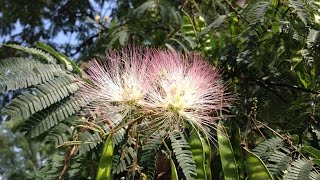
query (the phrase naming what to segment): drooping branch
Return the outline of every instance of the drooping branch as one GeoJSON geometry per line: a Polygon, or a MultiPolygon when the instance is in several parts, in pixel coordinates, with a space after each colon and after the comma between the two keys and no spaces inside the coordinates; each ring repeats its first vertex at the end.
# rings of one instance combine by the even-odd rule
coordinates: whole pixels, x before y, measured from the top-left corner
{"type": "Polygon", "coordinates": [[[72,53],[71,56],[73,56],[79,53],[83,48],[92,44],[94,39],[95,38],[99,36],[99,33],[98,33],[96,34],[95,34],[84,41],[78,46],[77,47],[75,50],[76,51],[72,53]]]}
{"type": "Polygon", "coordinates": [[[249,82],[253,82],[249,84],[257,85],[271,92],[276,96],[282,101],[286,103],[290,102],[287,100],[282,96],[281,95],[280,93],[273,88],[266,84],[262,81],[258,80],[249,80],[249,82]]]}
{"type": "Polygon", "coordinates": [[[285,87],[291,89],[298,90],[300,91],[309,93],[318,95],[319,93],[320,95],[320,92],[319,92],[309,89],[297,86],[298,85],[293,85],[282,83],[268,82],[266,83],[270,86],[277,87],[285,87]]]}
{"type": "Polygon", "coordinates": [[[258,85],[265,87],[273,88],[278,87],[284,87],[289,89],[296,90],[308,93],[319,95],[320,93],[320,92],[309,89],[295,85],[288,84],[284,83],[280,83],[268,81],[258,80],[260,79],[253,80],[255,79],[249,79],[249,81],[254,82],[258,85]]]}

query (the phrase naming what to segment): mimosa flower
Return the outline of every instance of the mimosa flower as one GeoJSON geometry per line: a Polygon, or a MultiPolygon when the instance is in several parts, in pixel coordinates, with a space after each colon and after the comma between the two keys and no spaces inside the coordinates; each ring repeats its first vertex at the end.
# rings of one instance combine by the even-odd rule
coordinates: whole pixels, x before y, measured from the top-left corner
{"type": "Polygon", "coordinates": [[[216,120],[222,118],[221,112],[226,110],[230,105],[231,96],[225,93],[225,87],[220,77],[218,70],[213,67],[207,62],[203,61],[198,55],[183,55],[182,53],[169,51],[160,51],[154,53],[152,57],[152,65],[150,69],[151,76],[153,81],[150,89],[146,97],[147,107],[157,115],[153,123],[157,128],[166,130],[170,133],[176,130],[180,130],[190,125],[197,128],[202,132],[211,138],[210,128],[211,129],[216,127],[216,120]]]}
{"type": "Polygon", "coordinates": [[[83,89],[83,93],[89,94],[93,100],[89,108],[91,110],[96,110],[99,106],[100,118],[109,122],[111,120],[112,127],[116,126],[124,119],[134,115],[146,116],[140,120],[148,125],[145,131],[157,132],[159,129],[167,131],[168,135],[174,131],[180,131],[191,126],[196,128],[206,135],[211,137],[210,129],[216,128],[216,120],[222,118],[222,112],[226,110],[230,105],[231,96],[225,92],[225,86],[220,77],[219,71],[208,63],[204,61],[197,55],[185,55],[179,52],[175,52],[167,50],[157,50],[131,48],[120,51],[110,51],[106,57],[98,62],[95,60],[89,63],[86,71],[91,83],[87,83],[83,89]]]}
{"type": "Polygon", "coordinates": [[[101,118],[109,121],[113,116],[122,119],[131,111],[142,104],[145,95],[148,91],[148,79],[147,68],[149,64],[149,59],[143,52],[149,51],[135,48],[130,49],[125,49],[121,51],[111,51],[107,52],[107,56],[98,61],[94,60],[88,63],[86,71],[90,83],[85,84],[82,93],[90,95],[93,100],[89,107],[89,110],[96,110],[99,106],[99,111],[103,114],[101,118]]]}

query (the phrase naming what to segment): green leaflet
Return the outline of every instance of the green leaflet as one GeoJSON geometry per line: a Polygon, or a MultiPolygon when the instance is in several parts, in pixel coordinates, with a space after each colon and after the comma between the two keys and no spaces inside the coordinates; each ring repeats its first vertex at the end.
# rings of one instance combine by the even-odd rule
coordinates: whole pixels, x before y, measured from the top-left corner
{"type": "Polygon", "coordinates": [[[57,76],[62,76],[66,73],[59,65],[55,64],[48,64],[42,63],[34,59],[22,58],[8,58],[0,61],[0,93],[5,93],[6,91],[20,89],[27,88],[34,85],[40,84],[53,79],[57,76]]]}
{"type": "Polygon", "coordinates": [[[255,24],[259,23],[261,20],[265,15],[266,14],[269,7],[272,3],[273,2],[269,0],[266,0],[262,1],[257,1],[254,3],[251,4],[253,5],[249,8],[249,11],[246,11],[245,17],[247,17],[252,25],[255,24]]]}
{"type": "Polygon", "coordinates": [[[236,161],[232,146],[231,145],[229,138],[226,135],[226,131],[225,133],[222,121],[219,121],[217,129],[218,144],[221,162],[224,176],[224,179],[227,180],[231,179],[234,180],[239,179],[239,176],[236,161]]]}
{"type": "Polygon", "coordinates": [[[204,145],[203,147],[204,151],[205,158],[204,161],[204,166],[206,167],[204,167],[207,177],[208,180],[211,180],[212,179],[211,168],[211,161],[212,155],[210,143],[208,138],[206,136],[205,140],[204,138],[200,138],[204,141],[202,141],[204,145]]]}
{"type": "Polygon", "coordinates": [[[100,159],[98,171],[97,175],[96,180],[112,180],[112,176],[111,171],[112,166],[113,148],[112,138],[112,134],[110,134],[107,139],[104,146],[101,158],[100,159]]]}
{"type": "MultiPolygon", "coordinates": [[[[190,45],[191,49],[196,49],[194,48],[201,49],[206,53],[208,53],[208,54],[212,52],[212,41],[210,36],[207,32],[216,24],[212,24],[210,28],[208,28],[208,26],[205,21],[204,17],[200,16],[196,18],[191,17],[187,12],[183,11],[184,15],[182,17],[181,37],[190,45]]],[[[178,42],[179,46],[184,44],[178,42]]],[[[172,40],[178,40],[176,39],[172,38],[172,40]]]]}
{"type": "Polygon", "coordinates": [[[209,143],[204,140],[196,129],[193,129],[193,130],[190,135],[189,142],[190,147],[193,155],[193,158],[196,164],[196,172],[197,174],[196,179],[210,180],[211,178],[211,171],[210,167],[211,161],[211,151],[209,143]]]}
{"type": "Polygon", "coordinates": [[[315,171],[312,170],[314,169],[313,164],[314,164],[312,160],[302,159],[298,158],[292,162],[284,179],[287,180],[314,180],[319,179],[319,173],[315,171]]]}
{"type": "Polygon", "coordinates": [[[289,2],[291,6],[292,6],[294,10],[295,9],[297,14],[300,19],[306,26],[312,22],[312,19],[310,14],[307,8],[307,5],[305,3],[298,0],[290,0],[289,2]]]}
{"type": "Polygon", "coordinates": [[[178,179],[178,174],[176,168],[176,167],[172,159],[170,158],[171,173],[171,179],[174,180],[178,180],[179,178],[178,179]]]}
{"type": "Polygon", "coordinates": [[[255,154],[245,149],[247,153],[245,162],[247,173],[249,180],[273,180],[273,178],[271,174],[266,167],[262,160],[255,154]]]}
{"type": "Polygon", "coordinates": [[[320,151],[317,149],[311,146],[304,146],[300,148],[302,152],[303,151],[306,152],[310,154],[316,158],[316,159],[320,159],[320,151]]]}
{"type": "Polygon", "coordinates": [[[143,167],[143,171],[147,177],[147,179],[153,179],[155,173],[157,156],[157,152],[160,148],[163,142],[164,137],[166,132],[164,131],[157,131],[152,134],[149,136],[150,142],[142,145],[142,149],[140,159],[141,166],[143,167]]]}
{"type": "Polygon", "coordinates": [[[320,166],[320,151],[317,149],[311,146],[304,146],[300,148],[301,151],[306,152],[312,155],[315,159],[313,159],[313,162],[318,165],[320,166]]]}
{"type": "Polygon", "coordinates": [[[229,121],[230,127],[230,141],[232,145],[233,151],[237,166],[239,175],[240,180],[245,178],[244,169],[244,158],[241,145],[240,129],[239,128],[236,124],[236,123],[231,121],[230,123],[229,121]]]}
{"type": "Polygon", "coordinates": [[[51,56],[50,54],[46,53],[41,50],[35,48],[31,48],[25,47],[15,44],[5,44],[4,46],[10,47],[16,49],[23,51],[27,53],[33,54],[41,58],[46,61],[51,63],[56,64],[56,59],[51,56]]]}
{"type": "Polygon", "coordinates": [[[184,134],[180,133],[176,133],[170,136],[172,150],[177,161],[182,170],[183,174],[184,174],[186,179],[194,179],[194,177],[196,174],[196,167],[191,150],[190,151],[190,146],[188,142],[185,138],[184,134]]]}
{"type": "Polygon", "coordinates": [[[74,93],[81,87],[75,82],[77,80],[71,75],[65,75],[60,77],[56,77],[53,79],[42,84],[36,85],[27,92],[21,94],[12,101],[12,103],[1,110],[1,114],[9,115],[11,119],[15,119],[15,121],[23,122],[29,118],[34,114],[64,99],[74,93]]]}
{"type": "Polygon", "coordinates": [[[320,166],[320,159],[314,159],[313,162],[319,166],[320,166]]]}
{"type": "Polygon", "coordinates": [[[70,71],[74,70],[74,71],[82,77],[82,70],[69,58],[65,55],[61,53],[56,51],[51,47],[43,43],[39,42],[38,41],[35,45],[39,48],[45,51],[50,53],[62,63],[63,63],[66,69],[70,71]]]}

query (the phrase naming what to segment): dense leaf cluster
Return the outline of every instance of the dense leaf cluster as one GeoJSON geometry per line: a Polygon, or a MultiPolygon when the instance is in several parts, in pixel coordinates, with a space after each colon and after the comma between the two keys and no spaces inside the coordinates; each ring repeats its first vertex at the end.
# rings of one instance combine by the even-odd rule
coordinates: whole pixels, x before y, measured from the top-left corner
{"type": "MultiPolygon", "coordinates": [[[[1,113],[11,119],[6,122],[12,127],[21,129],[29,138],[36,141],[53,143],[58,149],[56,153],[47,159],[42,167],[34,173],[27,172],[31,178],[40,178],[44,176],[54,179],[59,178],[73,179],[86,178],[95,178],[99,167],[99,158],[111,155],[103,153],[103,143],[109,135],[113,135],[106,148],[114,147],[109,170],[115,180],[124,177],[147,179],[164,179],[172,177],[187,179],[221,179],[225,178],[236,179],[318,179],[320,162],[319,88],[320,60],[319,38],[320,24],[320,2],[316,0],[247,0],[244,6],[238,1],[225,0],[181,1],[151,0],[147,1],[131,0],[120,0],[115,2],[107,1],[94,1],[103,8],[105,3],[115,3],[108,20],[95,18],[99,13],[95,11],[90,1],[63,1],[55,3],[50,1],[39,3],[36,13],[32,2],[23,3],[23,7],[18,1],[7,2],[1,11],[0,19],[3,24],[0,29],[0,34],[9,35],[17,19],[24,27],[23,33],[11,37],[12,42],[25,43],[33,43],[41,39],[57,48],[62,48],[71,56],[81,51],[79,62],[83,68],[90,56],[103,55],[106,49],[124,47],[132,44],[136,45],[174,49],[186,52],[195,51],[201,54],[209,61],[220,68],[224,78],[229,84],[229,90],[238,95],[238,99],[225,122],[220,121],[217,127],[217,142],[209,142],[204,135],[191,128],[168,137],[158,134],[145,134],[139,130],[145,125],[135,123],[120,127],[116,132],[111,132],[107,124],[99,123],[99,116],[96,120],[93,112],[85,112],[82,108],[90,103],[90,97],[77,97],[83,79],[81,69],[64,55],[41,43],[37,44],[38,49],[12,45],[10,46],[35,55],[33,58],[9,58],[7,54],[0,53],[8,59],[0,60],[0,93],[18,91],[13,101],[5,106],[1,113]],[[79,45],[72,47],[67,44],[61,47],[56,46],[49,40],[61,31],[78,33],[79,45]],[[50,29],[44,27],[44,21],[51,21],[50,29]],[[19,9],[29,10],[22,13],[19,9]]],[[[8,49],[3,47],[1,52],[8,49]]]]}

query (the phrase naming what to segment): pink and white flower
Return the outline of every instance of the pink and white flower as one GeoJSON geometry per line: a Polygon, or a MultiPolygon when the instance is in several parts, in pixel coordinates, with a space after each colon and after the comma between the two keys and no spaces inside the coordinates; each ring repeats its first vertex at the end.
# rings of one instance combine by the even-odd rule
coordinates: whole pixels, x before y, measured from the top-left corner
{"type": "Polygon", "coordinates": [[[220,113],[230,106],[230,100],[233,98],[225,92],[225,87],[220,77],[218,70],[213,67],[207,62],[203,61],[198,55],[185,55],[179,52],[165,51],[157,51],[152,56],[153,62],[149,72],[151,75],[153,82],[151,83],[151,87],[146,97],[146,108],[149,108],[157,114],[155,120],[159,129],[166,129],[169,133],[175,130],[180,130],[189,125],[197,128],[210,137],[210,128],[215,128],[216,124],[216,120],[222,118],[220,113]]]}
{"type": "Polygon", "coordinates": [[[129,49],[125,49],[121,51],[111,51],[107,52],[107,56],[98,61],[96,60],[89,62],[86,71],[90,82],[85,85],[82,91],[85,95],[90,95],[93,100],[88,109],[90,110],[98,108],[102,114],[102,119],[108,121],[116,122],[117,125],[125,116],[130,115],[130,112],[143,103],[145,94],[148,92],[148,82],[149,82],[147,70],[149,63],[149,58],[145,52],[149,51],[145,49],[131,48],[129,49]]]}
{"type": "Polygon", "coordinates": [[[151,130],[154,132],[160,129],[166,130],[169,134],[174,131],[179,131],[190,125],[198,129],[205,134],[210,137],[210,129],[216,127],[216,120],[221,118],[221,112],[226,110],[230,105],[231,96],[225,92],[225,86],[220,77],[219,71],[208,63],[202,60],[200,56],[193,54],[186,55],[179,52],[175,52],[167,50],[157,50],[133,48],[129,48],[121,51],[110,51],[104,61],[93,61],[88,64],[87,72],[90,82],[85,85],[83,92],[90,95],[94,100],[91,106],[91,110],[98,106],[103,115],[103,119],[120,119],[111,121],[117,124],[126,117],[131,115],[132,109],[136,113],[145,114],[146,118],[142,120],[150,126],[145,130],[151,130]]]}

